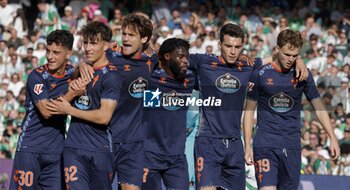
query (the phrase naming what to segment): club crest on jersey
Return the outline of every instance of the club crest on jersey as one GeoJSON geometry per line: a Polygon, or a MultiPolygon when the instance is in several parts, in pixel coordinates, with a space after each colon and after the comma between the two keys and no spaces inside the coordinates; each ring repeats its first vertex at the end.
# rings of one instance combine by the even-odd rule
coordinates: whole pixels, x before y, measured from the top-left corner
{"type": "Polygon", "coordinates": [[[144,78],[140,77],[139,78],[132,82],[129,86],[129,93],[132,97],[137,98],[143,98],[144,91],[146,90],[148,86],[148,82],[144,78]]]}
{"type": "Polygon", "coordinates": [[[269,103],[270,108],[277,112],[282,113],[284,113],[288,111],[293,107],[294,103],[294,102],[293,98],[286,94],[282,92],[275,95],[270,98],[268,103],[269,103]]]}
{"type": "Polygon", "coordinates": [[[182,107],[177,103],[181,101],[185,102],[185,99],[175,91],[174,90],[167,93],[163,93],[161,100],[161,104],[164,109],[171,111],[175,111],[180,109],[182,107]]]}
{"type": "Polygon", "coordinates": [[[225,74],[217,78],[215,84],[218,90],[219,90],[225,93],[234,93],[238,91],[240,89],[241,85],[241,84],[238,78],[228,73],[225,74]]]}
{"type": "Polygon", "coordinates": [[[43,84],[36,84],[34,87],[33,92],[34,90],[34,94],[35,93],[38,95],[42,93],[44,91],[42,90],[43,84]]]}
{"type": "Polygon", "coordinates": [[[81,96],[77,99],[76,99],[74,103],[77,108],[82,110],[86,110],[90,108],[91,106],[91,98],[86,94],[85,94],[81,96]]]}

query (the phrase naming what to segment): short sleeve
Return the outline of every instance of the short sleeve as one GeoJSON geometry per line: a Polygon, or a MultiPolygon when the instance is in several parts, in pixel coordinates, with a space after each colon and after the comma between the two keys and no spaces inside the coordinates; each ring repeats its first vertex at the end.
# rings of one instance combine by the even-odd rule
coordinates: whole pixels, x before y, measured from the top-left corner
{"type": "Polygon", "coordinates": [[[118,101],[122,86],[123,80],[122,76],[116,71],[112,70],[114,71],[109,71],[105,76],[103,82],[103,88],[101,96],[101,99],[108,99],[118,101]]]}
{"type": "Polygon", "coordinates": [[[197,73],[199,69],[199,67],[201,63],[201,56],[203,55],[199,54],[190,54],[189,57],[189,64],[188,68],[196,72],[197,73]]]}
{"type": "Polygon", "coordinates": [[[255,69],[253,73],[250,77],[247,88],[247,99],[254,101],[257,101],[259,96],[260,86],[259,81],[260,77],[259,74],[259,70],[257,69],[255,69]]]}
{"type": "Polygon", "coordinates": [[[316,85],[311,72],[310,73],[310,69],[309,71],[308,69],[309,75],[306,81],[304,82],[306,83],[305,87],[303,91],[306,97],[309,101],[312,101],[313,99],[320,98],[319,92],[318,91],[316,87],[316,85]]]}
{"type": "Polygon", "coordinates": [[[254,69],[257,69],[261,67],[262,65],[262,59],[260,58],[256,58],[255,57],[254,66],[253,65],[254,69]]]}
{"type": "Polygon", "coordinates": [[[48,90],[49,90],[46,85],[46,82],[42,76],[34,70],[29,76],[27,82],[27,90],[30,96],[33,100],[35,102],[37,102],[41,100],[48,99],[48,90]]]}

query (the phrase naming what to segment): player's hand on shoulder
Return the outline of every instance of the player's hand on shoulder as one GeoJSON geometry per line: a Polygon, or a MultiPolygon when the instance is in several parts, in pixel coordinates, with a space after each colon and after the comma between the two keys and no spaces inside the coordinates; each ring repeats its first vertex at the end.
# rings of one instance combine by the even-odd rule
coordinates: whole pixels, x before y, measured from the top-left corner
{"type": "Polygon", "coordinates": [[[69,87],[69,92],[73,93],[75,97],[76,96],[80,96],[85,92],[86,88],[90,81],[91,80],[83,79],[81,77],[79,78],[78,78],[70,82],[69,87]]]}
{"type": "Polygon", "coordinates": [[[113,50],[114,51],[121,52],[121,46],[119,46],[118,42],[113,41],[109,43],[109,48],[113,50]]]}
{"type": "Polygon", "coordinates": [[[91,80],[93,77],[94,72],[93,67],[89,64],[87,60],[83,58],[83,60],[82,58],[78,65],[79,72],[82,78],[85,80],[91,81],[91,80]]]}
{"type": "Polygon", "coordinates": [[[244,61],[245,62],[250,66],[254,66],[255,62],[254,64],[255,60],[256,59],[243,54],[240,54],[240,56],[238,58],[239,61],[244,61]]]}
{"type": "Polygon", "coordinates": [[[304,63],[304,62],[301,58],[297,58],[296,63],[296,78],[298,78],[300,82],[301,81],[307,80],[308,76],[309,76],[309,72],[308,69],[304,63]]]}

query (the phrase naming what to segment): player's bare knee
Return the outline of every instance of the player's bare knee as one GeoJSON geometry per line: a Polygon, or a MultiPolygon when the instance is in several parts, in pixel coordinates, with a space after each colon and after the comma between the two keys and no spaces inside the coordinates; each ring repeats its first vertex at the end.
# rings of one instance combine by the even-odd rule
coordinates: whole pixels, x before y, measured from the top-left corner
{"type": "Polygon", "coordinates": [[[277,190],[277,187],[275,186],[262,186],[264,187],[260,187],[259,190],[277,190]]]}
{"type": "Polygon", "coordinates": [[[216,187],[214,186],[208,186],[204,187],[201,187],[200,190],[216,190],[216,187]]]}
{"type": "Polygon", "coordinates": [[[131,184],[127,184],[123,183],[125,184],[121,184],[121,189],[124,190],[140,190],[141,188],[139,186],[131,184]]]}

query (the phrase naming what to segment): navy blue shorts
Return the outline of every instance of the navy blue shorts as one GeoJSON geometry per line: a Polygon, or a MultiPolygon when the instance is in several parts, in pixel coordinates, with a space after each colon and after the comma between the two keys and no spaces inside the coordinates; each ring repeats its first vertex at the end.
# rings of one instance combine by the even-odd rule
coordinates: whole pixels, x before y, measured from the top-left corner
{"type": "Polygon", "coordinates": [[[9,190],[28,189],[44,189],[61,190],[64,183],[62,169],[63,171],[62,154],[45,154],[41,153],[21,152],[16,151],[14,162],[11,178],[10,186],[9,190]]]}
{"type": "Polygon", "coordinates": [[[114,173],[116,173],[118,178],[118,183],[123,184],[127,184],[137,186],[141,188],[143,176],[144,160],[143,142],[139,141],[138,142],[130,143],[122,144],[124,143],[114,144],[114,152],[113,150],[114,156],[113,155],[114,163],[114,173]]]}
{"type": "Polygon", "coordinates": [[[241,139],[225,139],[219,138],[197,137],[195,141],[195,156],[196,178],[196,185],[197,189],[205,187],[221,187],[230,190],[236,189],[239,190],[245,189],[245,171],[244,156],[243,145],[241,139]]]}
{"type": "Polygon", "coordinates": [[[255,174],[257,182],[259,188],[269,186],[275,186],[279,189],[290,190],[294,190],[298,189],[299,181],[300,177],[301,159],[301,151],[298,149],[269,148],[267,147],[255,147],[253,153],[254,151],[254,156],[255,174]]]}
{"type": "Polygon", "coordinates": [[[144,183],[142,187],[143,190],[162,190],[162,184],[162,179],[167,189],[181,190],[189,188],[189,184],[188,167],[187,160],[185,155],[164,155],[151,152],[145,152],[145,164],[144,183]]]}
{"type": "Polygon", "coordinates": [[[113,170],[112,154],[109,152],[99,152],[80,149],[74,148],[70,148],[64,147],[64,168],[66,187],[67,190],[72,189],[98,189],[111,190],[112,188],[111,184],[113,179],[113,170]]]}

